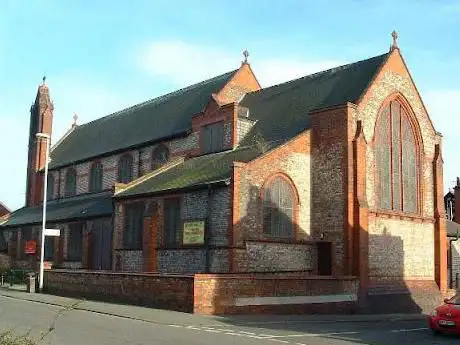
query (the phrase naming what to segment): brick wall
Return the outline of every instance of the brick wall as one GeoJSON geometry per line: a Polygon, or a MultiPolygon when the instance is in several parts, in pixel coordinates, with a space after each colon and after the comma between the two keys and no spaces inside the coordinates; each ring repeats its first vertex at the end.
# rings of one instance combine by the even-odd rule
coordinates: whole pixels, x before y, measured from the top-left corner
{"type": "Polygon", "coordinates": [[[149,274],[130,274],[118,273],[82,271],[53,270],[44,272],[44,290],[49,293],[118,302],[123,302],[159,308],[164,308],[187,312],[193,311],[193,276],[180,276],[176,275],[172,276],[149,274]]]}
{"type": "Polygon", "coordinates": [[[459,240],[453,241],[452,242],[450,248],[450,263],[451,269],[448,269],[448,286],[452,288],[455,288],[460,289],[460,238],[459,240]],[[458,284],[456,278],[458,274],[458,284]]]}
{"type": "Polygon", "coordinates": [[[284,273],[282,274],[245,274],[213,275],[199,274],[195,275],[194,290],[194,312],[201,314],[238,314],[261,313],[286,313],[290,314],[303,313],[331,313],[350,312],[356,309],[358,284],[356,279],[351,277],[324,278],[308,276],[294,273],[290,274],[284,273]]]}
{"type": "MultiPolygon", "coordinates": [[[[122,155],[128,153],[132,155],[133,159],[133,177],[135,178],[152,170],[152,152],[158,145],[163,144],[169,148],[170,152],[170,158],[183,156],[189,152],[199,148],[199,133],[195,132],[186,137],[148,146],[134,150],[130,150],[117,154],[101,158],[97,158],[94,160],[103,163],[103,189],[109,189],[113,187],[117,179],[118,169],[118,162],[122,155]]],[[[74,168],[77,170],[77,194],[89,193],[89,176],[92,160],[77,164],[74,168]]],[[[58,198],[58,196],[64,196],[65,190],[65,178],[68,167],[48,172],[54,179],[53,198],[58,198]]]]}
{"type": "Polygon", "coordinates": [[[237,120],[237,142],[241,142],[246,136],[252,127],[255,123],[255,121],[253,120],[239,117],[237,120]]]}
{"type": "MultiPolygon", "coordinates": [[[[228,248],[222,248],[228,244],[228,235],[229,189],[225,188],[212,189],[208,204],[208,190],[197,191],[174,196],[181,198],[182,204],[182,212],[181,222],[189,220],[205,219],[209,210],[210,249],[208,254],[210,269],[214,272],[228,272],[228,248]]],[[[145,216],[150,217],[152,213],[151,207],[155,208],[156,219],[152,220],[155,226],[156,269],[160,272],[185,272],[189,273],[206,271],[206,254],[203,246],[193,248],[180,245],[176,248],[164,248],[163,241],[164,236],[163,201],[162,197],[155,198],[145,198],[141,200],[147,206],[145,216]]],[[[123,205],[134,202],[139,200],[130,200],[118,202],[115,208],[114,239],[114,250],[113,267],[127,271],[143,271],[143,251],[124,251],[122,246],[123,232],[123,205]]],[[[144,240],[144,251],[148,250],[144,240]]]]}
{"type": "Polygon", "coordinates": [[[235,263],[235,272],[260,272],[305,271],[312,271],[314,266],[314,256],[315,250],[311,244],[280,243],[272,242],[267,242],[247,241],[244,249],[238,249],[234,251],[235,263]]]}
{"type": "Polygon", "coordinates": [[[422,278],[434,280],[434,227],[433,223],[426,223],[378,217],[370,218],[369,225],[369,275],[371,279],[384,277],[388,279],[401,279],[422,278]]]}
{"type": "Polygon", "coordinates": [[[11,267],[11,258],[7,255],[9,254],[1,253],[0,254],[0,271],[8,269],[11,267]]]}

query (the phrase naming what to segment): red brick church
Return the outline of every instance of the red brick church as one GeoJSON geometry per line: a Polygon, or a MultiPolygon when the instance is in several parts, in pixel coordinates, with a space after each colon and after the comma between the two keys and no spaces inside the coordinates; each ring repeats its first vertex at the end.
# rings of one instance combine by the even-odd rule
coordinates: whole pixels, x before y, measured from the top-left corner
{"type": "MultiPolygon", "coordinates": [[[[366,295],[371,299],[383,293],[405,294],[408,290],[416,300],[446,289],[447,278],[445,214],[443,199],[442,138],[431,121],[393,35],[393,44],[387,53],[266,88],[260,85],[246,58],[237,69],[84,124],[75,124],[52,146],[48,178],[47,227],[61,228],[61,237],[47,237],[44,256],[57,268],[77,268],[118,271],[186,273],[300,272],[314,276],[354,276],[359,278],[360,296],[366,295]]],[[[44,83],[39,86],[35,102],[31,107],[26,206],[12,213],[2,228],[12,234],[8,252],[15,265],[33,264],[38,254],[26,255],[23,249],[26,241],[39,238],[42,218],[43,180],[47,140],[35,137],[38,132],[52,135],[53,106],[48,87],[44,83]]]]}

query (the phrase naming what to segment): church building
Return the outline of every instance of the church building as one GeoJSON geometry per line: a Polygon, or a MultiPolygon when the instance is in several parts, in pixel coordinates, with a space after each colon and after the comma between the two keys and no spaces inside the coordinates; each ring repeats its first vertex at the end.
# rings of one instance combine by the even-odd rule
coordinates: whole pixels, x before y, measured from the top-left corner
{"type": "MultiPolygon", "coordinates": [[[[447,247],[443,187],[442,137],[435,129],[397,45],[395,32],[389,52],[269,87],[261,87],[248,61],[248,53],[237,69],[84,124],[75,123],[51,148],[47,186],[47,228],[61,228],[61,236],[45,238],[45,257],[52,267],[135,272],[203,273],[280,272],[306,272],[314,276],[358,276],[361,291],[372,293],[405,287],[412,291],[445,291],[447,282],[447,247]]],[[[34,265],[39,257],[46,147],[52,134],[53,106],[47,85],[42,83],[31,108],[26,200],[25,207],[13,212],[1,227],[10,237],[8,252],[15,266],[34,265]],[[25,254],[25,245],[34,239],[37,249],[25,254]]]]}

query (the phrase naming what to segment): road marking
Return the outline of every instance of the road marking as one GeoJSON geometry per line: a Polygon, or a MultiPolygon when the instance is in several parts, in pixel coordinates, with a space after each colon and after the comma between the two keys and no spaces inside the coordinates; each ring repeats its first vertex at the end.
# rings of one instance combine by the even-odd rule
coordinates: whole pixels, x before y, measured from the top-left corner
{"type": "Polygon", "coordinates": [[[239,331],[239,333],[250,335],[256,335],[256,333],[243,331],[239,331]]]}
{"type": "Polygon", "coordinates": [[[407,332],[413,332],[418,331],[427,330],[430,328],[416,328],[412,329],[405,329],[395,330],[391,330],[392,333],[407,332]]]}
{"type": "MultiPolygon", "coordinates": [[[[323,333],[310,333],[300,334],[280,335],[271,335],[269,341],[273,338],[300,337],[325,337],[337,335],[357,334],[360,332],[352,331],[354,332],[343,332],[323,333]]],[[[261,336],[263,335],[258,335],[261,336]]]]}
{"type": "Polygon", "coordinates": [[[168,326],[172,327],[181,328],[183,327],[179,325],[175,325],[172,324],[168,325],[168,326]]]}
{"type": "Polygon", "coordinates": [[[221,333],[221,331],[217,330],[210,329],[206,329],[203,331],[214,333],[221,333]]]}
{"type": "Polygon", "coordinates": [[[197,327],[191,326],[187,326],[187,329],[200,330],[202,329],[197,327]]]}
{"type": "Polygon", "coordinates": [[[277,339],[269,339],[267,340],[274,341],[282,343],[290,343],[288,341],[277,339]]]}
{"type": "Polygon", "coordinates": [[[226,335],[241,336],[243,336],[243,334],[236,333],[230,332],[224,333],[226,335]]]}

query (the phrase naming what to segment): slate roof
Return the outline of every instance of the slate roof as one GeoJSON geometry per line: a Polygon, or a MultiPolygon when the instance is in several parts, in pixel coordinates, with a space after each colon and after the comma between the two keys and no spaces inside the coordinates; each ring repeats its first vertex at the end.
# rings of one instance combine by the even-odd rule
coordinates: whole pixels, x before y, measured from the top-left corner
{"type": "Polygon", "coordinates": [[[90,158],[144,144],[184,134],[191,128],[191,116],[201,111],[211,98],[211,94],[219,91],[231,78],[236,71],[235,70],[196,84],[120,111],[113,114],[76,127],[66,138],[53,149],[49,169],[57,168],[90,158]]]}
{"type": "Polygon", "coordinates": [[[349,102],[356,102],[372,81],[380,67],[386,60],[388,53],[360,61],[303,77],[298,79],[246,94],[240,104],[245,107],[249,108],[250,113],[249,118],[258,121],[241,144],[246,145],[252,143],[256,135],[268,142],[280,142],[288,140],[309,127],[309,120],[307,114],[311,111],[345,104],[349,102]]]}
{"type": "MultiPolygon", "coordinates": [[[[110,216],[113,212],[111,193],[103,192],[103,193],[83,195],[67,199],[52,200],[47,203],[47,213],[46,215],[47,223],[56,223],[64,220],[69,221],[73,220],[86,219],[96,217],[110,216]]],[[[0,228],[13,227],[19,227],[23,225],[42,224],[42,206],[28,208],[26,207],[17,210],[11,214],[8,220],[0,226],[0,228]]]]}
{"type": "Polygon", "coordinates": [[[188,188],[194,188],[201,187],[216,183],[223,183],[230,180],[234,161],[247,162],[252,160],[262,153],[259,149],[252,147],[239,148],[239,149],[204,155],[187,160],[144,181],[124,191],[117,194],[115,198],[121,198],[133,196],[150,195],[178,190],[184,190],[188,188]]]}

